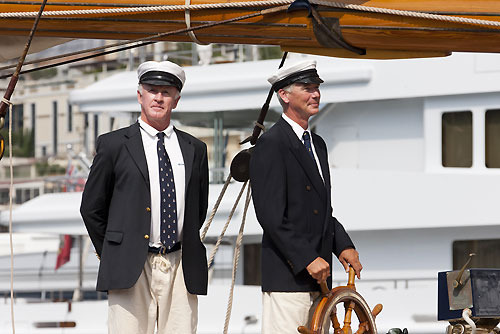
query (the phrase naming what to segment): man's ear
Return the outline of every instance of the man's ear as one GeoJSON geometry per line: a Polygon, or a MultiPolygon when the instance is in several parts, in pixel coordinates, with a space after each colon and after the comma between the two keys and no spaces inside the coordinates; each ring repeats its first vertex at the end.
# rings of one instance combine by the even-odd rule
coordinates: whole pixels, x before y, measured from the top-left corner
{"type": "Polygon", "coordinates": [[[173,105],[172,109],[175,109],[176,108],[179,101],[181,97],[179,94],[178,96],[175,100],[175,104],[173,105]]]}
{"type": "Polygon", "coordinates": [[[141,93],[139,89],[137,91],[137,99],[139,103],[140,104],[142,105],[141,97],[141,93]]]}
{"type": "Polygon", "coordinates": [[[282,100],[283,102],[288,103],[289,103],[288,94],[289,93],[282,89],[280,89],[279,91],[278,89],[278,94],[282,100]]]}

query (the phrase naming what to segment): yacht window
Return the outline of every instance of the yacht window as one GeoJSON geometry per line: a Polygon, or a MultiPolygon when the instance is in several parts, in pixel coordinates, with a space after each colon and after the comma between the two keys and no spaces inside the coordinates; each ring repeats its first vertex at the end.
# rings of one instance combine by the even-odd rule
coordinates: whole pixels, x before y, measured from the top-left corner
{"type": "Polygon", "coordinates": [[[460,112],[447,112],[442,114],[442,165],[445,167],[472,167],[472,112],[468,111],[462,111],[460,112]]]}
{"type": "Polygon", "coordinates": [[[22,189],[16,189],[15,198],[14,200],[15,204],[21,204],[23,203],[23,199],[22,194],[23,194],[22,189]]]}
{"type": "Polygon", "coordinates": [[[0,192],[0,204],[9,204],[10,199],[9,198],[9,189],[1,189],[0,192]]]}
{"type": "Polygon", "coordinates": [[[485,116],[485,157],[486,167],[491,168],[500,168],[500,110],[499,109],[495,110],[487,110],[485,116]]]}
{"type": "Polygon", "coordinates": [[[261,244],[260,243],[256,244],[244,244],[244,264],[244,285],[261,285],[261,244]]]}
{"type": "Polygon", "coordinates": [[[469,268],[500,268],[500,239],[485,239],[483,240],[459,240],[453,242],[453,270],[460,270],[467,261],[471,252],[476,254],[472,259],[469,268]]]}

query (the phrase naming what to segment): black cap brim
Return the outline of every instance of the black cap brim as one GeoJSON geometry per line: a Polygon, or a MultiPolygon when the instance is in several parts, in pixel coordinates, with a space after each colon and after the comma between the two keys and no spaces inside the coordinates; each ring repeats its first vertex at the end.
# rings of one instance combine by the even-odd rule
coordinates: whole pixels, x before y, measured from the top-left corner
{"type": "Polygon", "coordinates": [[[296,72],[280,80],[273,85],[273,89],[275,92],[294,83],[303,83],[307,84],[311,83],[316,84],[320,84],[324,82],[317,73],[316,69],[310,69],[304,71],[296,72]]]}
{"type": "Polygon", "coordinates": [[[143,83],[153,85],[159,85],[172,86],[176,87],[180,92],[183,86],[181,80],[174,75],[167,72],[157,71],[150,71],[143,74],[138,82],[141,84],[143,83]]]}

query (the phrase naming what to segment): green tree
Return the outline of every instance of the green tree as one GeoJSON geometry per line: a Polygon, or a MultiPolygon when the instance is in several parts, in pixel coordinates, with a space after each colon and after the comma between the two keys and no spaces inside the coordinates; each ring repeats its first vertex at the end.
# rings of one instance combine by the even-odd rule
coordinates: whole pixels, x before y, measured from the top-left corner
{"type": "MultiPolygon", "coordinates": [[[[12,133],[12,140],[13,142],[12,153],[14,157],[34,157],[34,135],[32,129],[21,129],[12,133]]],[[[5,151],[4,155],[6,155],[8,151],[9,140],[8,135],[8,129],[1,129],[0,133],[3,137],[5,141],[5,151]]]]}

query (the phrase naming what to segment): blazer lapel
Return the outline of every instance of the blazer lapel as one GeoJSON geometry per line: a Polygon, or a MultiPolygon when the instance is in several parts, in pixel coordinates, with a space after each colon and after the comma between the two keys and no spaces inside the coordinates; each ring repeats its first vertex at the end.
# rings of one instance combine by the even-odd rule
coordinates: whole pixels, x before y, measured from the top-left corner
{"type": "Polygon", "coordinates": [[[326,149],[326,147],[322,145],[319,145],[319,140],[317,135],[313,133],[312,135],[312,139],[314,144],[315,150],[319,160],[322,172],[324,183],[327,190],[330,189],[330,183],[329,170],[328,159],[326,149]]]}
{"type": "Polygon", "coordinates": [[[126,133],[128,140],[126,143],[126,147],[135,163],[140,171],[148,187],[150,186],[148,168],[141,136],[140,133],[140,127],[138,121],[129,127],[126,133]]]}
{"type": "Polygon", "coordinates": [[[178,140],[182,153],[184,161],[185,167],[185,183],[186,193],[188,187],[192,171],[195,150],[193,145],[190,140],[189,137],[185,136],[183,132],[178,130],[174,126],[174,131],[176,132],[178,140]]]}
{"type": "Polygon", "coordinates": [[[306,172],[307,177],[310,179],[312,184],[321,196],[324,197],[326,196],[326,189],[315,162],[311,158],[305,147],[294,132],[289,124],[281,117],[277,124],[286,134],[289,140],[291,147],[290,147],[292,152],[302,167],[306,172]]]}
{"type": "MultiPolygon", "coordinates": [[[[315,148],[320,164],[324,181],[326,192],[326,207],[328,211],[331,207],[331,185],[330,176],[326,146],[325,147],[321,141],[320,143],[319,136],[313,134],[312,136],[315,148]]],[[[328,223],[331,218],[331,214],[327,214],[325,217],[325,223],[323,229],[323,233],[326,232],[329,225],[328,223]]]]}

